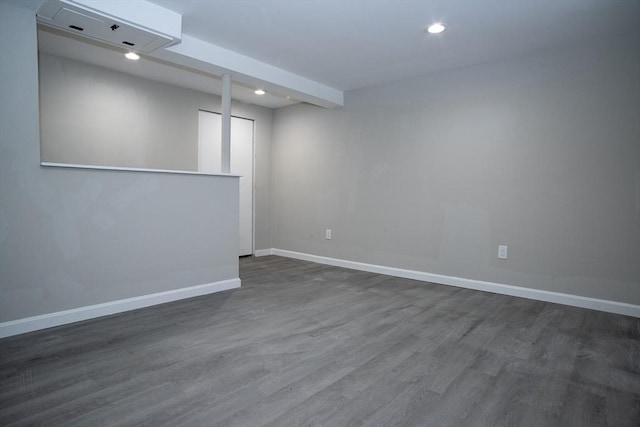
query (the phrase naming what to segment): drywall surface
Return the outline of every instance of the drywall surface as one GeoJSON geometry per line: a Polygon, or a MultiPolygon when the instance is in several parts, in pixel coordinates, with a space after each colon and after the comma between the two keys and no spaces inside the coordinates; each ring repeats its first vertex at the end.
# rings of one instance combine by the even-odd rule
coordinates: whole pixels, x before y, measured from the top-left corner
{"type": "Polygon", "coordinates": [[[171,169],[197,171],[197,108],[211,103],[204,94],[132,76],[119,72],[69,59],[39,53],[41,157],[46,162],[157,169],[171,169]]]}
{"type": "Polygon", "coordinates": [[[237,240],[238,218],[238,178],[50,168],[41,167],[39,149],[38,76],[35,13],[0,1],[0,52],[12,52],[11,61],[0,60],[0,321],[4,322],[89,305],[231,279],[238,278],[237,240]]]}
{"type": "Polygon", "coordinates": [[[638,34],[498,63],[486,64],[347,93],[344,110],[325,110],[304,104],[275,110],[273,143],[273,228],[275,248],[368,263],[630,303],[640,305],[640,48],[638,34]],[[497,259],[498,245],[508,245],[508,260],[497,259]],[[333,231],[331,240],[324,239],[327,227],[333,231]]]}
{"type": "MultiPolygon", "coordinates": [[[[151,80],[141,78],[106,68],[66,58],[40,53],[39,60],[42,160],[46,162],[157,169],[197,171],[198,109],[220,112],[220,97],[151,80]]],[[[271,125],[271,109],[234,102],[233,114],[271,125]]],[[[270,132],[256,135],[256,143],[270,145],[270,132]]]]}
{"type": "MultiPolygon", "coordinates": [[[[192,171],[197,171],[198,109],[221,112],[220,97],[147,79],[66,58],[39,53],[41,153],[42,162],[192,171]]],[[[255,238],[256,248],[270,248],[270,212],[269,203],[271,156],[272,109],[236,102],[232,102],[232,115],[255,120],[255,203],[256,219],[255,238]]]]}

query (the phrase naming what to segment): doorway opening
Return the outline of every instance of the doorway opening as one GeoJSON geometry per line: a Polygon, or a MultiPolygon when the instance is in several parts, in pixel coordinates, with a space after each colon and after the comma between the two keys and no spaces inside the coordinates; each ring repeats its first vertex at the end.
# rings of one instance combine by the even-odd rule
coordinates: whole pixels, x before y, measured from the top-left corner
{"type": "MultiPolygon", "coordinates": [[[[232,116],[230,132],[230,174],[240,175],[239,189],[239,256],[253,255],[254,243],[254,202],[253,191],[254,185],[253,181],[254,171],[254,132],[255,122],[250,119],[232,116]]],[[[222,118],[220,113],[198,110],[198,171],[206,173],[221,173],[221,134],[222,118]]]]}

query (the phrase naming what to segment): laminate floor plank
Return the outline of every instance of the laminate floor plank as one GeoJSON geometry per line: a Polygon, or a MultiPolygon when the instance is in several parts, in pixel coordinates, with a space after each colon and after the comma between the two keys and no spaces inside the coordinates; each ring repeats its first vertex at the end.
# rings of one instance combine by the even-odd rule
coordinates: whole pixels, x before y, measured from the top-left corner
{"type": "Polygon", "coordinates": [[[273,256],[240,259],[241,288],[0,340],[0,425],[15,426],[272,426],[502,426],[640,426],[640,319],[548,303],[415,281],[273,256]]]}

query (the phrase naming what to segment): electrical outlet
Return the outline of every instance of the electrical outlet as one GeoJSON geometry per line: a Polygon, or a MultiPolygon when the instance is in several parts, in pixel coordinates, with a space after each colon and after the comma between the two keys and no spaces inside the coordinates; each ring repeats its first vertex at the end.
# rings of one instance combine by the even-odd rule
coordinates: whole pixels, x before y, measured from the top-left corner
{"type": "Polygon", "coordinates": [[[326,240],[331,240],[332,236],[332,230],[330,229],[326,229],[326,231],[325,236],[326,240]]]}
{"type": "Polygon", "coordinates": [[[501,259],[507,259],[508,247],[509,246],[503,245],[499,245],[498,248],[498,258],[501,259]]]}

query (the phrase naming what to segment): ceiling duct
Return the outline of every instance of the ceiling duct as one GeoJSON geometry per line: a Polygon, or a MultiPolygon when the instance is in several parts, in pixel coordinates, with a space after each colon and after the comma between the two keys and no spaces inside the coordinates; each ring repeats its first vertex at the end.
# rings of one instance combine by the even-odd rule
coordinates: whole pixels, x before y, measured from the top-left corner
{"type": "MultiPolygon", "coordinates": [[[[150,53],[157,49],[170,46],[180,41],[180,34],[176,35],[176,24],[172,22],[172,31],[168,32],[159,31],[145,26],[139,25],[129,19],[93,8],[91,3],[81,0],[48,0],[38,9],[37,16],[38,23],[71,33],[120,47],[126,50],[133,50],[143,53],[150,53]]],[[[168,18],[179,19],[178,26],[181,30],[181,15],[174,14],[168,18]]],[[[149,5],[145,2],[129,3],[139,7],[149,5]]],[[[156,8],[151,12],[158,12],[157,6],[151,5],[156,8]]]]}

